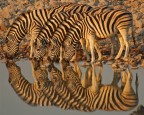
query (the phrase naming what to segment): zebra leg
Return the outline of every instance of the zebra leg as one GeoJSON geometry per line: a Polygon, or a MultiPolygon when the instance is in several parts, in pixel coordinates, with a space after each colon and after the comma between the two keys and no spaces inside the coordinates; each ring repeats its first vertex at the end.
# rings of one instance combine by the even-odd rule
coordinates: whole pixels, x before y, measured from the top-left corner
{"type": "Polygon", "coordinates": [[[118,36],[120,43],[120,48],[118,53],[115,58],[116,60],[120,58],[122,54],[123,48],[124,50],[124,42],[122,37],[121,34],[118,34],[118,36]]]}
{"type": "Polygon", "coordinates": [[[88,88],[92,91],[92,92],[96,94],[99,90],[99,84],[97,79],[96,78],[95,67],[93,63],[92,65],[92,86],[88,88]]]}
{"type": "Polygon", "coordinates": [[[102,80],[102,72],[103,68],[102,65],[100,66],[98,66],[98,70],[97,79],[98,86],[101,84],[102,80]]]}
{"type": "Polygon", "coordinates": [[[92,83],[92,68],[93,67],[89,66],[86,71],[83,77],[83,79],[81,79],[81,83],[84,88],[87,88],[92,85],[91,81],[92,83]]]}
{"type": "Polygon", "coordinates": [[[135,93],[131,85],[132,81],[132,74],[129,69],[129,66],[126,71],[127,71],[127,77],[126,75],[127,78],[126,83],[123,90],[122,95],[123,95],[132,94],[130,95],[134,94],[135,94],[135,93]]]}
{"type": "Polygon", "coordinates": [[[109,39],[111,39],[111,52],[109,60],[113,60],[114,58],[114,45],[115,39],[114,41],[115,37],[115,36],[109,39]]]}
{"type": "Polygon", "coordinates": [[[95,61],[94,46],[95,40],[95,36],[91,34],[87,36],[88,39],[90,44],[91,56],[91,63],[94,63],[95,61]]]}
{"type": "Polygon", "coordinates": [[[80,79],[81,79],[82,73],[80,68],[78,62],[74,61],[72,64],[74,65],[74,70],[77,74],[78,73],[80,79]]]}
{"type": "Polygon", "coordinates": [[[125,30],[119,30],[123,38],[125,46],[126,46],[125,54],[123,60],[128,61],[129,48],[129,44],[128,39],[129,39],[128,34],[128,30],[127,29],[125,30]]]}
{"type": "Polygon", "coordinates": [[[123,71],[122,74],[121,82],[121,86],[122,92],[124,88],[127,80],[127,75],[126,71],[123,71]]]}
{"type": "Polygon", "coordinates": [[[75,52],[71,60],[70,59],[71,62],[76,61],[76,54],[77,52],[75,48],[75,52]]]}
{"type": "Polygon", "coordinates": [[[62,62],[63,58],[63,50],[61,45],[60,50],[60,58],[59,62],[62,62]]]}
{"type": "Polygon", "coordinates": [[[96,60],[101,61],[102,59],[102,55],[98,45],[97,41],[95,40],[94,46],[98,54],[98,59],[96,60]]]}
{"type": "Polygon", "coordinates": [[[61,71],[62,75],[62,79],[65,80],[64,73],[63,63],[61,61],[60,63],[61,71]]]}
{"type": "Polygon", "coordinates": [[[120,72],[114,72],[114,75],[113,80],[111,84],[111,85],[116,86],[117,86],[118,83],[121,77],[121,76],[120,72]]]}
{"type": "MultiPolygon", "coordinates": [[[[80,42],[82,46],[82,48],[86,55],[87,61],[90,61],[90,57],[87,50],[87,51],[85,46],[89,44],[86,42],[86,44],[84,44],[83,38],[80,39],[80,42]]],[[[86,40],[87,41],[87,40],[86,40]]]]}

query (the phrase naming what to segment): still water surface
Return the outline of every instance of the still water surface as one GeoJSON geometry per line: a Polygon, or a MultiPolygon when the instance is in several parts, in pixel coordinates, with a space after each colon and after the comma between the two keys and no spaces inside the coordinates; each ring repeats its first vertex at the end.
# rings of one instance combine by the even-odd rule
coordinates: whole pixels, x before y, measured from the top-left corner
{"type": "MultiPolygon", "coordinates": [[[[8,73],[6,67],[3,63],[0,63],[0,115],[9,115],[7,114],[16,115],[40,115],[57,114],[62,115],[60,114],[65,114],[74,115],[72,114],[79,115],[84,115],[88,114],[95,115],[95,114],[100,115],[121,115],[121,114],[125,115],[129,115],[134,110],[124,112],[119,112],[113,111],[111,112],[107,111],[97,110],[93,112],[87,113],[79,111],[73,110],[63,110],[57,107],[51,106],[53,107],[38,107],[40,106],[34,107],[29,105],[22,101],[13,90],[9,83],[8,82],[8,73]]],[[[131,69],[131,71],[133,74],[133,80],[132,84],[134,91],[135,89],[135,74],[138,73],[139,83],[138,93],[139,95],[139,104],[137,105],[143,104],[144,106],[144,69],[140,68],[138,69],[131,69]]],[[[32,83],[33,83],[33,79],[31,69],[31,65],[29,61],[21,61],[16,63],[21,67],[21,69],[22,73],[25,78],[32,83]]],[[[110,84],[113,78],[113,71],[110,65],[106,64],[103,66],[102,79],[102,83],[105,84],[110,84]]],[[[83,74],[86,70],[86,69],[80,66],[83,74]]],[[[59,64],[55,64],[56,66],[56,67],[60,68],[59,64]]],[[[83,64],[80,61],[79,65],[83,64]]],[[[133,109],[135,110],[136,108],[133,109]]]]}

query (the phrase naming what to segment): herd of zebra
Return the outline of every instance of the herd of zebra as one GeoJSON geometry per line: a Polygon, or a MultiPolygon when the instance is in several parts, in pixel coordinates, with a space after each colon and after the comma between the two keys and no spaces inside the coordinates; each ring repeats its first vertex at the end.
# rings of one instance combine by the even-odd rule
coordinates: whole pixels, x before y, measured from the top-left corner
{"type": "MultiPolygon", "coordinates": [[[[96,75],[96,66],[93,64],[88,67],[84,75],[84,78],[82,79],[81,70],[80,70],[77,62],[73,63],[66,62],[62,62],[62,71],[61,71],[53,64],[52,64],[48,66],[48,70],[47,72],[47,68],[42,68],[38,67],[33,71],[33,75],[35,79],[34,83],[31,83],[22,75],[20,67],[16,65],[14,61],[7,61],[6,66],[8,70],[9,76],[9,82],[14,90],[21,99],[25,102],[31,105],[36,106],[53,106],[53,105],[61,108],[65,110],[78,110],[87,112],[91,112],[96,110],[117,111],[125,111],[130,110],[137,106],[138,102],[138,76],[136,76],[135,86],[136,86],[135,92],[131,85],[132,81],[132,74],[129,68],[129,66],[125,71],[119,72],[114,72],[114,76],[112,81],[111,84],[106,85],[102,84],[102,66],[98,66],[98,72],[96,75]],[[118,86],[118,82],[120,81],[121,78],[121,86],[118,86]],[[48,77],[48,71],[49,72],[49,76],[51,77],[48,77]],[[64,74],[64,78],[63,80],[63,76],[64,74]]],[[[31,63],[35,64],[35,60],[31,63]]]]}
{"type": "Polygon", "coordinates": [[[114,58],[114,46],[115,36],[117,36],[119,40],[120,44],[120,48],[118,53],[114,59],[120,59],[123,51],[125,47],[125,54],[123,59],[128,61],[129,48],[130,50],[129,44],[129,40],[131,36],[135,44],[133,36],[133,22],[132,15],[129,11],[121,9],[116,10],[109,7],[92,7],[88,5],[84,4],[70,3],[66,3],[59,6],[53,8],[47,9],[41,9],[27,12],[20,15],[14,22],[9,29],[7,35],[5,39],[5,44],[3,48],[5,52],[7,58],[12,58],[22,53],[23,52],[19,52],[19,48],[22,42],[26,40],[29,41],[30,52],[29,59],[35,58],[38,60],[42,58],[45,54],[50,59],[54,60],[55,58],[59,58],[60,62],[64,59],[67,59],[73,61],[76,59],[76,55],[77,47],[81,46],[86,55],[88,61],[90,61],[90,57],[87,50],[89,46],[91,54],[91,62],[94,63],[95,59],[94,49],[96,49],[98,56],[98,60],[102,60],[102,55],[100,51],[99,46],[97,42],[99,39],[110,38],[112,46],[111,51],[111,58],[114,58]],[[27,38],[26,35],[30,35],[27,38]],[[129,35],[129,30],[131,32],[129,35]]]}
{"type": "Polygon", "coordinates": [[[9,82],[13,88],[16,93],[27,103],[31,105],[49,106],[54,105],[59,107],[63,109],[74,109],[87,112],[97,110],[95,109],[124,111],[132,109],[138,104],[138,77],[136,80],[136,94],[131,85],[132,79],[132,75],[128,67],[126,71],[122,72],[122,84],[121,88],[117,85],[121,77],[116,72],[114,78],[110,85],[101,85],[101,79],[102,68],[100,65],[98,75],[95,74],[95,67],[93,63],[96,62],[94,48],[98,54],[98,59],[96,60],[102,61],[102,56],[101,52],[99,48],[98,40],[103,39],[110,38],[112,46],[111,50],[111,54],[110,58],[117,59],[121,58],[123,51],[125,47],[125,54],[123,59],[126,61],[128,60],[130,46],[129,45],[129,40],[131,36],[135,45],[135,40],[133,37],[133,22],[132,15],[129,11],[121,9],[117,10],[106,6],[100,7],[94,7],[84,4],[70,3],[66,3],[53,8],[45,9],[40,9],[27,12],[22,14],[17,18],[15,20],[9,29],[6,36],[4,45],[3,50],[7,59],[5,63],[8,70],[9,76],[9,82]],[[32,67],[32,74],[34,78],[34,83],[32,84],[27,81],[22,74],[20,67],[16,65],[13,59],[22,53],[19,49],[23,42],[29,41],[29,59],[31,63],[32,67]],[[68,61],[76,61],[76,54],[78,46],[81,46],[87,58],[87,61],[91,61],[91,66],[87,69],[85,79],[81,80],[81,72],[78,64],[74,62],[74,69],[69,62],[63,62],[64,59],[68,61]],[[46,56],[46,60],[51,60],[53,61],[58,58],[61,63],[62,71],[58,70],[53,63],[49,63],[47,67],[42,68],[42,62],[46,63],[44,61],[46,56]],[[120,48],[118,53],[115,58],[114,57],[115,52],[114,43],[117,36],[120,43],[120,48]],[[91,56],[91,60],[88,51],[90,48],[91,56]],[[48,74],[48,70],[50,74],[50,79],[49,81],[48,74]]]}

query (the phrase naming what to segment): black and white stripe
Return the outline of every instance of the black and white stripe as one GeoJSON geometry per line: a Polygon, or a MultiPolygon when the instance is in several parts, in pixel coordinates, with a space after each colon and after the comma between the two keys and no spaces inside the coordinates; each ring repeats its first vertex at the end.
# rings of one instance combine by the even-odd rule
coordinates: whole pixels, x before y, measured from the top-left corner
{"type": "MultiPolygon", "coordinates": [[[[28,12],[21,14],[14,22],[11,26],[9,30],[6,38],[6,42],[12,41],[13,42],[17,44],[17,43],[19,44],[24,38],[28,33],[30,36],[30,46],[32,46],[33,42],[33,41],[37,36],[37,35],[42,27],[44,26],[46,22],[48,22],[50,18],[51,18],[56,14],[62,11],[67,11],[71,9],[75,9],[75,10],[79,8],[79,5],[76,3],[67,3],[53,8],[47,9],[41,9],[28,12]]],[[[17,52],[17,50],[12,50],[10,54],[7,55],[9,55],[13,54],[12,56],[16,54],[17,52]]],[[[84,6],[83,9],[86,9],[87,7],[87,5],[84,6]]],[[[5,51],[8,53],[9,53],[9,51],[5,51]]],[[[17,48],[13,48],[11,49],[15,49],[17,48]]],[[[6,46],[9,47],[11,46],[6,46]]],[[[9,49],[11,48],[6,48],[9,49]]]]}
{"type": "MultiPolygon", "coordinates": [[[[65,12],[61,12],[57,14],[50,19],[48,23],[47,22],[43,28],[42,28],[37,37],[36,40],[35,44],[37,44],[35,48],[33,49],[35,50],[34,57],[38,58],[43,56],[43,55],[46,50],[44,50],[46,44],[47,45],[49,44],[54,33],[61,23],[72,15],[76,14],[74,13],[79,13],[88,12],[92,10],[92,7],[90,6],[84,5],[86,4],[82,4],[80,5],[79,5],[73,9],[69,9],[71,10],[65,12]],[[39,54],[41,53],[42,55],[39,54]]],[[[75,18],[77,18],[76,16],[75,18]]]]}
{"type": "Polygon", "coordinates": [[[61,97],[62,98],[69,104],[71,109],[74,109],[84,111],[90,111],[89,107],[80,103],[79,104],[79,99],[73,97],[73,95],[72,95],[70,90],[67,88],[67,85],[66,80],[65,82],[62,78],[62,74],[60,70],[56,68],[52,63],[51,65],[49,65],[48,69],[50,73],[50,77],[52,82],[53,82],[55,89],[61,97]]]}
{"type": "MultiPolygon", "coordinates": [[[[119,111],[127,111],[133,109],[138,103],[138,91],[137,93],[138,87],[138,78],[136,78],[136,89],[135,93],[131,85],[132,79],[132,75],[128,67],[126,71],[123,72],[126,73],[126,76],[122,76],[124,83],[124,88],[122,89],[117,86],[118,81],[120,80],[119,78],[115,78],[116,77],[115,75],[114,80],[110,85],[105,85],[101,84],[101,73],[93,79],[92,77],[92,84],[91,88],[85,88],[81,86],[80,80],[77,74],[77,72],[76,74],[70,66],[63,69],[66,71],[64,71],[66,82],[68,82],[68,87],[71,91],[74,97],[81,100],[78,101],[84,100],[83,101],[83,102],[87,102],[87,104],[90,108],[91,111],[93,111],[97,109],[103,110],[107,110],[112,111],[112,110],[119,111]],[[93,85],[97,87],[93,87],[96,89],[94,94],[92,89],[93,85]],[[93,84],[93,80],[97,80],[95,83],[95,84],[93,84]],[[98,87],[95,85],[96,84],[98,85],[98,87]],[[127,77],[125,78],[123,78],[123,77],[127,77]]],[[[92,66],[93,70],[91,71],[95,71],[94,66],[93,64],[92,66]]]]}
{"type": "MultiPolygon", "coordinates": [[[[62,46],[64,40],[67,39],[66,33],[67,34],[69,30],[70,29],[76,24],[80,21],[84,19],[87,15],[94,15],[99,14],[97,13],[104,11],[105,13],[107,9],[107,11],[111,10],[110,8],[106,7],[98,8],[100,7],[93,9],[90,11],[88,11],[84,13],[80,13],[74,14],[70,17],[62,22],[61,26],[60,24],[59,26],[55,32],[54,33],[51,40],[52,44],[55,44],[51,46],[52,50],[50,48],[49,53],[50,51],[49,55],[52,59],[58,56],[56,55],[60,53],[57,53],[60,51],[60,47],[62,46]]],[[[87,53],[82,41],[81,40],[82,47],[86,53],[87,54],[89,53],[87,53]]],[[[60,62],[62,57],[62,56],[60,56],[60,62]]],[[[73,37],[72,33],[71,36],[72,37],[73,37]]],[[[78,36],[76,37],[80,37],[82,36],[78,36]]],[[[87,57],[88,58],[89,58],[88,54],[87,57]]],[[[61,53],[59,54],[61,55],[61,53]]]]}
{"type": "MultiPolygon", "coordinates": [[[[21,70],[19,66],[18,66],[13,62],[7,62],[6,65],[7,68],[9,73],[9,82],[14,90],[21,99],[25,102],[31,105],[38,106],[36,105],[45,106],[51,106],[52,104],[50,100],[45,96],[42,93],[40,87],[41,89],[41,85],[45,85],[42,83],[45,83],[40,81],[34,82],[32,85],[28,80],[27,81],[21,73],[21,70]]],[[[41,77],[38,71],[35,73],[37,73],[37,77],[41,77]]],[[[43,76],[45,73],[46,72],[43,72],[43,76]]]]}
{"type": "MultiPolygon", "coordinates": [[[[112,10],[96,15],[87,15],[85,19],[71,27],[66,36],[65,36],[67,39],[65,44],[69,47],[71,45],[75,48],[81,38],[86,39],[89,41],[91,52],[91,62],[93,62],[95,61],[94,48],[95,47],[97,51],[99,57],[98,60],[102,60],[102,56],[97,44],[97,38],[101,38],[101,39],[115,36],[115,34],[118,34],[119,39],[120,43],[120,49],[115,59],[117,59],[121,57],[124,46],[126,46],[126,50],[125,52],[124,59],[128,58],[129,48],[129,42],[128,44],[129,36],[128,31],[130,28],[132,32],[133,25],[132,20],[132,14],[126,10],[112,10]]],[[[65,49],[67,49],[66,47],[65,49]]],[[[69,53],[71,53],[70,51],[69,53]]]]}

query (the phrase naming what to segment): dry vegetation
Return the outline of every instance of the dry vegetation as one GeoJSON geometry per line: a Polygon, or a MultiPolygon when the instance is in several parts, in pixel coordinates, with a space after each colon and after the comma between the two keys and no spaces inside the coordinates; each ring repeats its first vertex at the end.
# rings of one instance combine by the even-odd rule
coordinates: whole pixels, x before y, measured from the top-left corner
{"type": "MultiPolygon", "coordinates": [[[[52,7],[57,5],[63,2],[69,2],[69,1],[73,2],[84,3],[95,6],[101,6],[105,5],[113,7],[115,9],[126,9],[130,11],[133,15],[134,23],[134,33],[138,47],[131,49],[131,53],[133,58],[133,60],[137,60],[137,62],[133,62],[135,63],[144,62],[142,59],[143,59],[144,53],[144,44],[143,46],[144,39],[143,41],[144,33],[144,1],[142,0],[82,0],[84,1],[80,0],[0,0],[0,44],[3,38],[4,39],[6,35],[6,33],[8,29],[13,22],[21,13],[36,9],[39,9],[52,7]],[[137,54],[141,54],[139,55],[137,54]],[[138,57],[136,56],[138,55],[138,57]],[[136,59],[138,58],[138,60],[136,59]]],[[[107,52],[107,46],[109,45],[105,45],[105,41],[103,42],[102,40],[101,44],[104,44],[102,48],[102,50],[107,52]]],[[[27,46],[25,45],[22,47],[24,48],[27,46]]]]}

